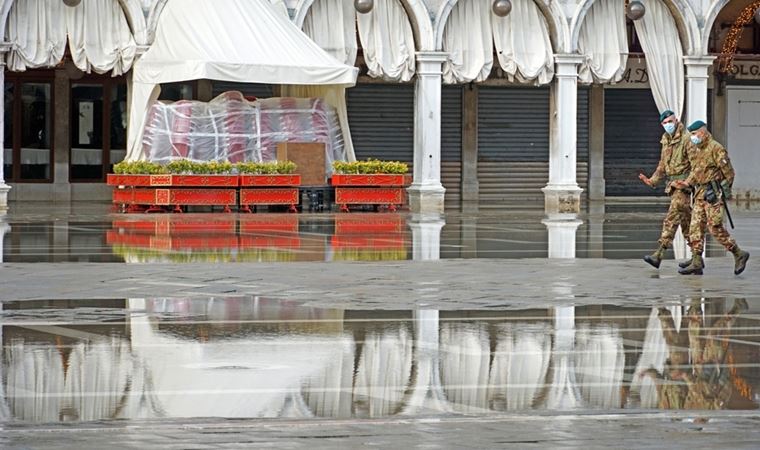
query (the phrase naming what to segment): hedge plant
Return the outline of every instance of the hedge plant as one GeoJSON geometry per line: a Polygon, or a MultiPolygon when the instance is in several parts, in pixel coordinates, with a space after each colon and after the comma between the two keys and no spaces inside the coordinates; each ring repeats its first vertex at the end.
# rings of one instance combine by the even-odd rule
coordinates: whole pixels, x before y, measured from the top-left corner
{"type": "Polygon", "coordinates": [[[296,164],[290,161],[252,162],[244,162],[233,164],[227,161],[221,162],[217,161],[199,162],[186,159],[177,159],[164,164],[146,161],[122,161],[114,166],[114,174],[144,175],[165,174],[193,174],[197,175],[214,174],[235,174],[239,173],[250,174],[293,174],[296,169],[296,164]]]}
{"type": "Polygon", "coordinates": [[[406,174],[408,171],[408,164],[397,161],[383,161],[370,159],[370,160],[350,162],[342,161],[333,161],[333,168],[335,173],[342,174],[406,174]]]}

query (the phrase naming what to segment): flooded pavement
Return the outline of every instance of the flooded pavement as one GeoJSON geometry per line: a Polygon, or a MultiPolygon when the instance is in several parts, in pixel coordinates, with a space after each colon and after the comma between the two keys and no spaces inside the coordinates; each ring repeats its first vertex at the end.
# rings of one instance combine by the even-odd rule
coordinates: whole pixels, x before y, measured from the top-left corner
{"type": "Polygon", "coordinates": [[[656,410],[756,410],[760,401],[760,299],[696,299],[685,304],[648,308],[625,308],[612,305],[574,306],[506,311],[459,310],[374,311],[314,308],[300,303],[255,297],[2,302],[2,386],[0,412],[3,420],[19,424],[119,420],[228,418],[365,419],[471,416],[496,416],[507,413],[617,413],[656,410]]]}
{"type": "MultiPolygon", "coordinates": [[[[665,205],[608,205],[571,216],[546,216],[535,210],[496,210],[423,217],[407,213],[293,214],[111,214],[105,204],[49,208],[25,204],[0,221],[2,244],[0,275],[0,448],[357,448],[361,447],[490,448],[612,447],[755,448],[760,437],[760,281],[752,258],[745,274],[733,276],[733,259],[709,240],[704,277],[679,277],[674,257],[683,257],[683,244],[656,271],[639,259],[653,249],[665,205]]],[[[735,209],[736,239],[755,256],[760,254],[760,211],[735,209]]]]}
{"type": "MultiPolygon", "coordinates": [[[[35,262],[192,263],[334,261],[392,261],[426,259],[432,254],[439,258],[497,258],[501,259],[540,258],[571,255],[577,258],[637,259],[655,248],[666,205],[602,205],[578,215],[547,217],[539,210],[488,210],[472,213],[453,211],[441,216],[417,216],[407,213],[326,213],[304,214],[270,213],[244,214],[115,214],[105,205],[93,204],[63,209],[41,205],[13,210],[0,224],[2,239],[2,261],[16,263],[35,262]]],[[[760,251],[760,211],[738,209],[734,211],[737,229],[732,232],[745,249],[760,251]]],[[[708,256],[726,255],[724,249],[708,238],[708,256]]],[[[684,256],[686,247],[682,241],[667,257],[684,256]]]]}

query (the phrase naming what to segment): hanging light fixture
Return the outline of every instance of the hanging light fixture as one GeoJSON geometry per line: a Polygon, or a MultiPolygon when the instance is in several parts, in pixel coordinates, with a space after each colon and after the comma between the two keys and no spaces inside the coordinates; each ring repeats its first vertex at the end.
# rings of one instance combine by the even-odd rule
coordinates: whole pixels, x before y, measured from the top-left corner
{"type": "Polygon", "coordinates": [[[63,2],[66,6],[70,7],[74,7],[78,6],[81,2],[81,0],[63,0],[63,2]]]}
{"type": "Polygon", "coordinates": [[[510,14],[512,8],[512,4],[510,0],[494,0],[492,6],[492,10],[495,15],[499,17],[505,17],[510,14]]]}
{"type": "Polygon", "coordinates": [[[373,8],[374,4],[374,0],[354,0],[354,6],[357,12],[361,14],[365,14],[370,12],[373,8]]]}
{"type": "Polygon", "coordinates": [[[629,19],[633,20],[637,20],[641,19],[644,15],[646,11],[645,5],[639,0],[631,0],[626,7],[626,15],[629,19]]]}
{"type": "Polygon", "coordinates": [[[756,23],[760,24],[760,8],[759,8],[755,10],[754,14],[754,18],[756,22],[756,23]]]}

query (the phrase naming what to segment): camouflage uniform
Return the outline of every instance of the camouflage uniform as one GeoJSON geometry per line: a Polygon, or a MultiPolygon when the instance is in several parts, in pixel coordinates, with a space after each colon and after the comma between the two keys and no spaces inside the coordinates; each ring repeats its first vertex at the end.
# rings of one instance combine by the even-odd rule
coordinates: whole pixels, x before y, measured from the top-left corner
{"type": "Polygon", "coordinates": [[[690,196],[690,189],[679,189],[673,186],[673,182],[677,180],[685,180],[688,176],[690,168],[690,161],[693,155],[694,148],[690,141],[690,137],[683,124],[679,123],[675,132],[671,135],[664,133],[660,142],[662,147],[660,161],[654,173],[649,179],[654,187],[667,175],[668,180],[666,184],[665,193],[671,196],[669,209],[663,223],[661,235],[658,241],[661,247],[667,248],[671,245],[676,232],[680,224],[683,234],[688,233],[692,211],[690,196]]]}
{"type": "Polygon", "coordinates": [[[733,251],[737,244],[723,225],[724,208],[722,199],[714,204],[708,203],[704,198],[708,183],[712,181],[719,183],[724,180],[732,185],[735,173],[725,148],[708,134],[702,143],[698,145],[694,151],[692,159],[691,173],[687,179],[687,183],[694,188],[694,203],[689,230],[689,243],[694,254],[702,255],[704,247],[704,240],[705,228],[709,228],[710,233],[729,251],[733,251]]]}

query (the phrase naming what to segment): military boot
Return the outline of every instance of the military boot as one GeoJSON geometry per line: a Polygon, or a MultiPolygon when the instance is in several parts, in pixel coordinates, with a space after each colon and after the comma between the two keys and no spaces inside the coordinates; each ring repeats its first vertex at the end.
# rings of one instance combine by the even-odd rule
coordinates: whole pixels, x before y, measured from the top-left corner
{"type": "Polygon", "coordinates": [[[667,247],[661,246],[650,255],[643,256],[644,261],[656,268],[659,268],[665,252],[666,248],[667,247]]]}
{"type": "Polygon", "coordinates": [[[742,250],[736,245],[732,251],[735,261],[734,275],[739,275],[745,270],[748,259],[750,255],[748,252],[742,250]]]}
{"type": "MultiPolygon", "coordinates": [[[[678,263],[678,267],[681,268],[685,268],[689,266],[692,263],[693,259],[686,260],[678,263]]],[[[702,268],[704,269],[705,267],[704,258],[702,258],[702,268]]]]}
{"type": "Polygon", "coordinates": [[[698,275],[703,275],[703,259],[701,255],[695,254],[692,259],[691,264],[684,268],[679,269],[678,272],[683,275],[687,275],[691,274],[698,275]]]}

